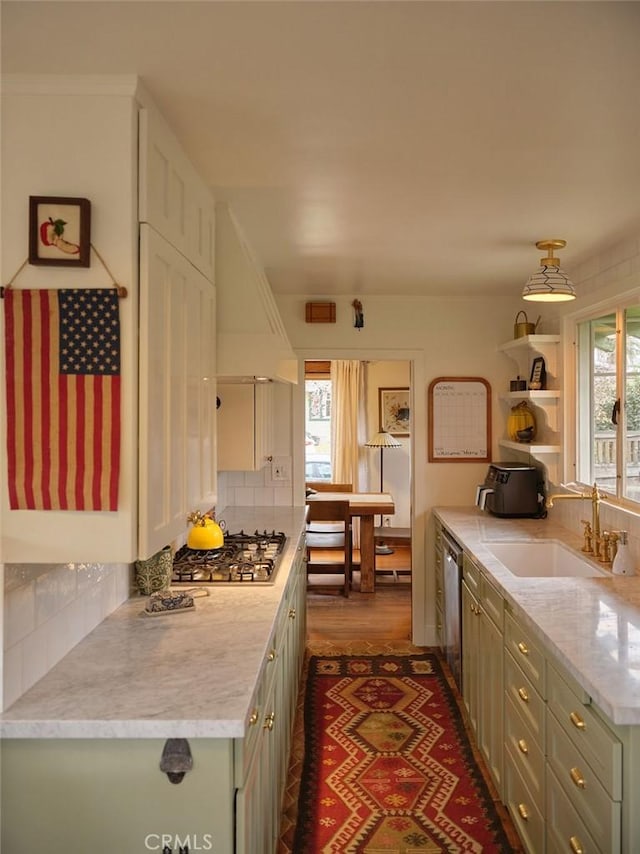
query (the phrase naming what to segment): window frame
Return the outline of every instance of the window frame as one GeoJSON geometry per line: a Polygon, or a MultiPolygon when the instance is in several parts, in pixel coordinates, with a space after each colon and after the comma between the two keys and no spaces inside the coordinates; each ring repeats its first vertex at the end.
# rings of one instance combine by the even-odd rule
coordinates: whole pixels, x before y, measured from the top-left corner
{"type": "MultiPolygon", "coordinates": [[[[563,339],[565,343],[564,364],[566,368],[564,387],[565,400],[573,402],[571,406],[565,405],[565,426],[564,445],[566,449],[563,469],[568,482],[563,484],[580,490],[591,489],[593,484],[579,479],[579,452],[590,453],[590,429],[586,436],[580,429],[581,395],[587,393],[591,396],[591,383],[585,391],[586,382],[580,388],[580,355],[579,326],[607,315],[615,315],[615,331],[619,337],[616,354],[616,388],[621,401],[616,447],[616,492],[598,486],[599,491],[605,495],[610,502],[640,514],[640,502],[617,494],[618,489],[624,492],[626,479],[624,456],[624,441],[619,441],[618,436],[626,437],[625,385],[626,381],[626,339],[625,312],[630,308],[640,306],[640,290],[634,290],[605,300],[565,317],[563,324],[563,339]]],[[[593,399],[589,403],[591,424],[593,413],[593,399]]],[[[592,472],[593,461],[588,464],[592,472]]]]}

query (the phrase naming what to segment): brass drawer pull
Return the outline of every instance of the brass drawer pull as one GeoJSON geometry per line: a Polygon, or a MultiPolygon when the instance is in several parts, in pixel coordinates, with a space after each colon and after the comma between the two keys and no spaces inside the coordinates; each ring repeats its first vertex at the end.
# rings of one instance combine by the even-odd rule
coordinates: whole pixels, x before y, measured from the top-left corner
{"type": "Polygon", "coordinates": [[[570,776],[573,782],[578,788],[585,789],[586,787],[586,782],[579,768],[575,767],[570,770],[570,776]]]}
{"type": "Polygon", "coordinates": [[[529,696],[527,691],[524,687],[520,687],[519,689],[518,687],[518,694],[521,699],[525,702],[529,702],[529,696]]]}
{"type": "Polygon", "coordinates": [[[265,719],[265,721],[262,728],[272,732],[274,725],[275,717],[275,713],[271,712],[265,719]]]}
{"type": "Polygon", "coordinates": [[[296,618],[296,610],[295,608],[291,608],[288,613],[288,617],[293,620],[296,618]]]}
{"type": "Polygon", "coordinates": [[[579,716],[577,712],[572,711],[569,716],[571,723],[577,728],[581,730],[586,729],[586,725],[583,719],[579,716]]]}
{"type": "Polygon", "coordinates": [[[519,749],[524,755],[528,755],[529,749],[527,744],[525,740],[523,739],[519,739],[517,743],[519,749]]]}
{"type": "Polygon", "coordinates": [[[276,651],[277,650],[273,649],[268,653],[267,660],[270,662],[274,661],[276,657],[276,651]]]}
{"type": "Polygon", "coordinates": [[[520,653],[526,656],[530,653],[529,652],[527,645],[523,642],[522,641],[518,643],[517,647],[520,653]]]}
{"type": "Polygon", "coordinates": [[[569,840],[571,851],[575,854],[585,854],[584,850],[580,841],[578,837],[572,836],[569,840]]]}
{"type": "Polygon", "coordinates": [[[249,723],[250,725],[254,725],[257,723],[259,715],[258,709],[254,709],[251,714],[250,718],[249,719],[249,723]]]}
{"type": "Polygon", "coordinates": [[[520,803],[517,808],[519,813],[523,820],[527,821],[529,818],[529,813],[528,809],[524,803],[520,803]]]}

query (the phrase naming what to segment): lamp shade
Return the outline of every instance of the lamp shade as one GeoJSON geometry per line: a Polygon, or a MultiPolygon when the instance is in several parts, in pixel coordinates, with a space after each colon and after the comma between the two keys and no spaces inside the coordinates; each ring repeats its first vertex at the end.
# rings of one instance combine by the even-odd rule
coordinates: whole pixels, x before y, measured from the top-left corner
{"type": "Polygon", "coordinates": [[[539,241],[535,245],[540,249],[547,250],[547,257],[542,258],[539,270],[530,276],[523,289],[522,298],[529,301],[546,302],[557,302],[573,300],[576,296],[574,287],[569,278],[559,266],[559,260],[553,256],[553,249],[563,248],[566,244],[564,240],[555,239],[539,241]]]}
{"type": "Polygon", "coordinates": [[[366,447],[385,448],[392,448],[401,447],[402,443],[400,442],[388,432],[382,431],[377,434],[364,444],[366,447]]]}

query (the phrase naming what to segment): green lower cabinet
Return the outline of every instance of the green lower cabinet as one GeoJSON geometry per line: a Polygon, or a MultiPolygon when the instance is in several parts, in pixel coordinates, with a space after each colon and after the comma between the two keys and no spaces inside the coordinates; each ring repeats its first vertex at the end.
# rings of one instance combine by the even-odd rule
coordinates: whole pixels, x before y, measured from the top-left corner
{"type": "Polygon", "coordinates": [[[71,854],[145,854],[168,847],[176,852],[187,844],[190,852],[211,851],[217,854],[234,854],[234,828],[233,741],[228,739],[189,740],[194,765],[179,784],[171,783],[159,767],[165,741],[161,739],[110,740],[12,739],[2,743],[2,851],[12,854],[71,854]]]}
{"type": "Polygon", "coordinates": [[[166,739],[4,739],[0,744],[2,819],[0,851],[10,854],[146,854],[169,849],[175,854],[188,846],[189,854],[211,851],[215,854],[275,854],[305,645],[306,575],[304,571],[304,549],[301,544],[288,581],[253,696],[243,738],[188,738],[194,767],[176,785],[159,768],[166,739]]]}

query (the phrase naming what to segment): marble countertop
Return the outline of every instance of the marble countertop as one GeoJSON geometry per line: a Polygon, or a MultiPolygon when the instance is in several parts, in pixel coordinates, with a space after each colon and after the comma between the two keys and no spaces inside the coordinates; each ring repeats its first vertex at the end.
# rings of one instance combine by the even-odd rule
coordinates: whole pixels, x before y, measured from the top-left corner
{"type": "Polygon", "coordinates": [[[514,606],[514,613],[541,639],[611,721],[618,724],[640,724],[640,576],[615,576],[608,572],[604,578],[526,578],[513,576],[488,550],[487,541],[529,541],[533,539],[558,539],[579,551],[582,544],[582,537],[548,520],[522,519],[499,519],[474,508],[464,507],[436,507],[436,515],[475,561],[483,566],[497,587],[514,606]]]}
{"type": "Polygon", "coordinates": [[[279,606],[304,527],[305,507],[229,508],[222,515],[230,530],[278,529],[288,536],[273,585],[257,587],[210,585],[209,596],[195,599],[195,610],[150,617],[142,615],[147,597],[135,596],[120,606],[0,717],[0,735],[5,738],[50,738],[243,737],[254,693],[268,650],[279,606]]]}

